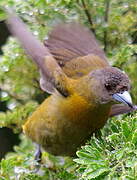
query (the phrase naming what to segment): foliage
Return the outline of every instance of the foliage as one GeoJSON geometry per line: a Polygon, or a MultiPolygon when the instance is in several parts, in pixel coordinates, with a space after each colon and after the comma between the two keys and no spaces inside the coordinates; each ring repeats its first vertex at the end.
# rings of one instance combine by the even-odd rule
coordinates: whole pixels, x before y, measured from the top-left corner
{"type": "Polygon", "coordinates": [[[6,158],[1,161],[0,165],[1,169],[0,174],[0,179],[5,180],[9,179],[12,180],[16,179],[17,180],[33,180],[44,180],[42,179],[55,180],[57,179],[62,180],[71,180],[76,179],[75,175],[71,173],[72,169],[74,169],[73,166],[74,163],[68,158],[63,159],[62,157],[54,157],[44,152],[43,155],[43,162],[40,168],[38,164],[34,159],[34,154],[35,148],[31,141],[27,139],[22,135],[21,136],[22,144],[21,142],[20,147],[16,146],[15,149],[15,153],[9,153],[6,158]],[[67,166],[65,164],[66,162],[67,166]],[[69,170],[70,172],[67,171],[69,170]]]}
{"type": "Polygon", "coordinates": [[[71,158],[55,157],[43,151],[42,158],[42,163],[40,168],[34,159],[34,154],[35,148],[31,141],[27,139],[24,135],[21,135],[21,142],[20,146],[15,146],[15,153],[9,153],[6,158],[1,161],[0,165],[1,169],[0,174],[0,178],[5,180],[8,179],[19,179],[23,180],[27,179],[29,180],[46,179],[52,180],[56,179],[63,180],[75,180],[82,179],[80,180],[97,179],[107,179],[105,180],[114,179],[122,179],[133,180],[137,178],[137,121],[137,113],[132,114],[120,116],[119,118],[112,118],[101,131],[97,137],[93,136],[89,142],[79,150],[76,153],[78,157],[74,159],[74,163],[71,158]]]}
{"type": "Polygon", "coordinates": [[[20,132],[22,127],[22,126],[29,115],[36,109],[37,105],[37,103],[35,102],[30,102],[26,103],[26,104],[15,108],[13,112],[7,111],[6,113],[0,112],[0,127],[6,127],[11,128],[16,132],[20,132]]]}
{"type": "Polygon", "coordinates": [[[36,68],[29,59],[26,59],[26,56],[25,56],[23,51],[15,41],[13,38],[10,38],[9,41],[3,48],[4,55],[1,57],[0,68],[0,80],[1,84],[0,86],[2,90],[8,93],[10,93],[11,96],[18,101],[19,100],[25,101],[31,97],[32,99],[32,94],[34,93],[34,88],[36,86],[37,88],[35,88],[36,89],[38,89],[38,85],[37,80],[38,82],[38,73],[36,68]],[[25,78],[28,77],[28,73],[29,74],[29,78],[25,78]],[[12,83],[15,82],[17,83],[12,83]]]}
{"type": "Polygon", "coordinates": [[[79,158],[73,160],[79,164],[80,164],[79,171],[83,179],[93,179],[95,178],[100,179],[104,178],[105,179],[113,179],[117,178],[122,179],[136,179],[137,177],[137,170],[136,172],[137,164],[137,118],[135,113],[134,116],[130,115],[130,116],[125,115],[118,118],[113,118],[112,122],[109,122],[104,128],[101,132],[101,136],[97,138],[95,136],[91,138],[91,139],[87,145],[83,146],[81,150],[77,151],[77,155],[79,158]]]}
{"type": "MultiPolygon", "coordinates": [[[[86,179],[125,179],[132,180],[137,179],[137,130],[137,115],[135,112],[134,114],[117,117],[108,122],[106,126],[101,131],[101,136],[97,137],[93,136],[90,141],[77,152],[77,158],[74,159],[75,163],[69,158],[55,157],[44,152],[42,157],[43,161],[41,166],[38,172],[34,172],[37,166],[37,164],[33,157],[34,149],[34,145],[25,136],[21,135],[21,143],[19,147],[15,146],[15,153],[9,153],[1,162],[0,179],[8,180],[9,179],[31,180],[40,179],[47,179],[52,180],[57,179],[61,180],[86,179]]],[[[4,19],[6,15],[2,9],[3,7],[12,6],[18,14],[25,22],[29,27],[35,36],[37,36],[41,41],[45,38],[52,27],[56,24],[63,21],[67,22],[74,21],[78,21],[87,26],[95,32],[97,38],[106,52],[111,64],[124,70],[130,77],[132,84],[131,92],[135,103],[137,103],[137,80],[136,76],[137,62],[137,44],[137,29],[137,5],[136,0],[119,0],[115,1],[111,0],[76,0],[72,1],[68,0],[29,0],[25,1],[17,0],[0,0],[0,20],[4,19]]],[[[38,103],[40,103],[48,96],[39,88],[39,74],[35,65],[27,56],[14,38],[9,38],[9,39],[3,48],[3,54],[0,58],[0,83],[1,97],[0,101],[6,101],[9,111],[0,113],[0,126],[13,128],[15,132],[21,131],[21,126],[29,115],[34,111],[38,103]]]]}

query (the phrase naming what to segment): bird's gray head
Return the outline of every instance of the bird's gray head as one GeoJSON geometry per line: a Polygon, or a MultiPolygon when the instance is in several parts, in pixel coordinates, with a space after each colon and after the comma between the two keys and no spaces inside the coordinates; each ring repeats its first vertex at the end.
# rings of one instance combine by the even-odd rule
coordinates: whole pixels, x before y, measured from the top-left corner
{"type": "Polygon", "coordinates": [[[119,69],[114,67],[108,67],[106,68],[98,69],[92,72],[91,72],[89,77],[94,81],[95,81],[94,85],[92,89],[96,95],[97,99],[102,103],[106,103],[110,102],[114,103],[119,102],[124,103],[132,107],[132,101],[130,95],[128,91],[130,90],[130,82],[128,76],[123,72],[119,69]]]}

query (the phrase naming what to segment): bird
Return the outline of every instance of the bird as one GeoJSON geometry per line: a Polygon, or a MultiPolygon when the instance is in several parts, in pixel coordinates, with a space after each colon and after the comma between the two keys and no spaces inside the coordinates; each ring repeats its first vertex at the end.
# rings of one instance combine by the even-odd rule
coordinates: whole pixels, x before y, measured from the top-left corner
{"type": "Polygon", "coordinates": [[[40,72],[40,85],[43,91],[45,91],[51,95],[32,113],[23,126],[23,131],[32,141],[36,143],[46,151],[57,156],[74,156],[78,148],[85,143],[87,139],[104,126],[107,121],[110,117],[136,110],[136,106],[132,102],[130,94],[130,81],[127,75],[121,70],[108,64],[108,60],[104,52],[100,47],[99,44],[94,35],[88,28],[76,22],[57,24],[49,34],[48,39],[45,39],[43,43],[38,40],[29,30],[23,21],[14,13],[10,10],[7,10],[8,17],[6,21],[7,26],[14,37],[16,37],[24,49],[26,53],[37,65],[40,72]]]}

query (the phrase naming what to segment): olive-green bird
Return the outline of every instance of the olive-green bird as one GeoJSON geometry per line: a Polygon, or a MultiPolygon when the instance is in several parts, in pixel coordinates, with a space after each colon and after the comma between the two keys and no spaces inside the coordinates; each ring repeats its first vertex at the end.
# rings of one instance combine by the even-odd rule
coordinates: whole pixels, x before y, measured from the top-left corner
{"type": "Polygon", "coordinates": [[[24,133],[35,142],[41,146],[47,151],[55,155],[68,155],[73,156],[78,148],[95,132],[104,126],[109,117],[120,114],[132,111],[137,107],[132,105],[132,101],[129,93],[130,87],[130,82],[128,76],[119,69],[114,67],[110,66],[104,53],[99,46],[94,35],[85,27],[76,23],[64,24],[60,24],[54,28],[49,35],[49,38],[43,44],[36,39],[27,28],[25,24],[21,20],[21,19],[8,10],[8,16],[7,23],[10,31],[20,42],[28,55],[36,62],[41,74],[40,84],[43,90],[51,94],[36,110],[28,119],[23,126],[24,133]]]}

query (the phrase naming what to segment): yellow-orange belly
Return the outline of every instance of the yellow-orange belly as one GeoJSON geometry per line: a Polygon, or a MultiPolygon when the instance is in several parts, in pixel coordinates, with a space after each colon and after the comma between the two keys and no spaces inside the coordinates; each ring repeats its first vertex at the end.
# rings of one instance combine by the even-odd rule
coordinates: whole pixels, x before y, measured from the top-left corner
{"type": "Polygon", "coordinates": [[[55,155],[74,155],[78,147],[83,144],[88,137],[95,131],[103,126],[107,120],[110,109],[110,106],[108,105],[93,106],[80,96],[76,95],[71,96],[67,99],[59,95],[55,94],[46,99],[28,119],[26,123],[24,124],[23,129],[27,136],[37,143],[41,145],[47,151],[55,155]]]}

